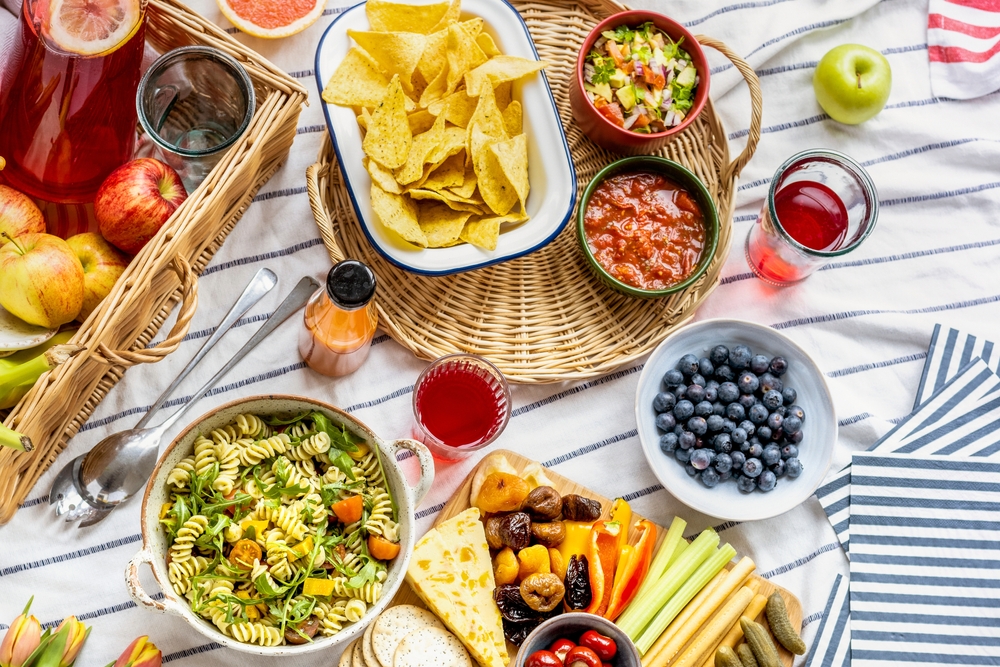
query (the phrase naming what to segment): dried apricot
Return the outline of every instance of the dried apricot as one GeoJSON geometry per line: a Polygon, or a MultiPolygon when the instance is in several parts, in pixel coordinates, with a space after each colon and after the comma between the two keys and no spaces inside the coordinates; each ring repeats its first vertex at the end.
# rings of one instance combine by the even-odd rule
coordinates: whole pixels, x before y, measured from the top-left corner
{"type": "Polygon", "coordinates": [[[497,586],[514,583],[517,579],[520,567],[516,556],[511,548],[507,547],[498,552],[494,558],[493,567],[494,571],[495,583],[497,586]]]}
{"type": "Polygon", "coordinates": [[[522,580],[534,573],[550,573],[551,571],[548,549],[542,545],[534,545],[520,550],[517,555],[519,566],[518,579],[522,580]]]}
{"type": "Polygon", "coordinates": [[[562,580],[566,578],[567,565],[561,552],[555,548],[549,548],[548,550],[550,561],[550,566],[551,572],[557,575],[562,580]]]}
{"type": "Polygon", "coordinates": [[[529,484],[516,475],[502,472],[494,472],[487,476],[480,490],[477,500],[477,506],[484,513],[509,512],[519,510],[529,492],[529,484]]]}

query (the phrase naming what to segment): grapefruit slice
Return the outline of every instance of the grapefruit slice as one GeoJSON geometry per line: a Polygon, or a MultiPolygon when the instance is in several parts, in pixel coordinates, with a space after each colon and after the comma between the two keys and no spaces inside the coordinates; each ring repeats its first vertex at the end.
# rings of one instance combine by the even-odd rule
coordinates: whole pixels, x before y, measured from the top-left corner
{"type": "Polygon", "coordinates": [[[138,28],[141,18],[141,12],[138,0],[52,0],[49,7],[48,37],[60,48],[70,53],[86,56],[104,54],[114,50],[126,42],[138,28]]]}
{"type": "Polygon", "coordinates": [[[286,37],[302,31],[315,22],[322,14],[326,4],[325,0],[217,0],[220,10],[231,23],[242,32],[258,37],[272,39],[286,37]]]}

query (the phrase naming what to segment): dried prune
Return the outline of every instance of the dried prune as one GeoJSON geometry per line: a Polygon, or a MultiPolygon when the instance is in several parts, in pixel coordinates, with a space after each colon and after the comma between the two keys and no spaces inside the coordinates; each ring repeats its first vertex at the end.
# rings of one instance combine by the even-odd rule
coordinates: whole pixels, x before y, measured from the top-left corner
{"type": "Polygon", "coordinates": [[[529,516],[522,512],[516,512],[490,519],[497,518],[496,527],[496,533],[500,540],[502,546],[508,546],[517,552],[529,546],[531,541],[531,521],[529,516]]]}
{"type": "Polygon", "coordinates": [[[561,499],[563,504],[562,511],[565,519],[576,521],[595,521],[600,518],[602,510],[601,504],[598,501],[575,494],[568,494],[561,499]]]}
{"type": "Polygon", "coordinates": [[[592,591],[589,579],[589,566],[586,556],[573,554],[569,559],[565,580],[565,597],[566,605],[572,610],[584,609],[589,606],[592,600],[592,591]]]}
{"type": "Polygon", "coordinates": [[[553,610],[562,602],[565,592],[564,584],[557,575],[550,573],[534,573],[525,578],[520,585],[520,593],[529,607],[540,612],[548,612],[553,610]]]}
{"type": "Polygon", "coordinates": [[[517,623],[509,621],[504,617],[502,620],[505,638],[509,641],[518,646],[522,644],[530,633],[541,623],[541,619],[534,619],[530,621],[521,623],[517,623]]]}
{"type": "Polygon", "coordinates": [[[494,592],[494,599],[501,614],[504,619],[513,623],[522,623],[540,618],[539,612],[531,608],[525,601],[521,595],[520,586],[516,584],[504,584],[497,587],[494,592]]]}
{"type": "Polygon", "coordinates": [[[532,523],[531,528],[531,534],[536,542],[547,547],[556,547],[560,545],[565,538],[566,532],[564,523],[560,521],[556,521],[549,523],[532,523]]]}
{"type": "Polygon", "coordinates": [[[562,511],[563,502],[561,497],[557,491],[551,487],[547,486],[539,486],[530,491],[524,501],[522,509],[530,514],[532,518],[545,521],[555,519],[562,511]]]}

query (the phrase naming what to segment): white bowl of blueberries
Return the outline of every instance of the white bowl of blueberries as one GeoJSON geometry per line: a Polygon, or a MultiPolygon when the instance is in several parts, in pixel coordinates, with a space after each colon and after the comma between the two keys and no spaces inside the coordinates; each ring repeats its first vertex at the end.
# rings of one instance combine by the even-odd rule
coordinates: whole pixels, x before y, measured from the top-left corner
{"type": "Polygon", "coordinates": [[[832,400],[825,378],[809,354],[789,338],[767,326],[741,320],[715,319],[689,324],[670,335],[653,351],[640,376],[636,398],[636,418],[643,451],[654,473],[666,490],[691,508],[724,520],[745,521],[769,518],[788,511],[812,495],[828,471],[838,428],[832,400]]]}

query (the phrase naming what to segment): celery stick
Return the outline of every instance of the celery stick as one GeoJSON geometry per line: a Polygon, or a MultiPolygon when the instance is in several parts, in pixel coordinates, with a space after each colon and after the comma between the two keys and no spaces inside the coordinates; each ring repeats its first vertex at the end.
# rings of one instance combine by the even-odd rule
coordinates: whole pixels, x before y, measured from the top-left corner
{"type": "Polygon", "coordinates": [[[676,516],[672,522],[663,541],[652,562],[647,574],[629,607],[646,597],[647,593],[657,585],[660,579],[671,563],[676,561],[681,552],[687,547],[687,542],[683,538],[683,533],[686,527],[686,521],[676,516]]]}
{"type": "Polygon", "coordinates": [[[736,549],[727,543],[703,562],[698,568],[673,595],[667,603],[660,608],[658,612],[638,638],[634,640],[637,648],[641,654],[645,654],[671,622],[709,581],[736,555],[736,549]]]}
{"type": "Polygon", "coordinates": [[[642,599],[637,598],[615,623],[634,641],[660,609],[692,575],[713,552],[719,542],[719,537],[712,529],[706,529],[687,547],[682,555],[667,570],[649,593],[642,599]]]}

